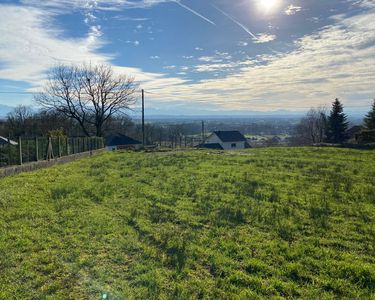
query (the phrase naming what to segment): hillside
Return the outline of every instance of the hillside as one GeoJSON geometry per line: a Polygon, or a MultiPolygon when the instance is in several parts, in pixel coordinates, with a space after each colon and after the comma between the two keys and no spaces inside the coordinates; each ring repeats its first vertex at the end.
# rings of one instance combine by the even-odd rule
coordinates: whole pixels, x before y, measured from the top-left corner
{"type": "Polygon", "coordinates": [[[240,152],[221,152],[199,151],[175,153],[110,153],[64,165],[0,180],[0,299],[100,299],[101,293],[108,292],[111,299],[249,299],[277,297],[284,298],[326,299],[339,298],[370,298],[375,296],[375,152],[324,148],[276,148],[272,149],[252,149],[240,152]]]}

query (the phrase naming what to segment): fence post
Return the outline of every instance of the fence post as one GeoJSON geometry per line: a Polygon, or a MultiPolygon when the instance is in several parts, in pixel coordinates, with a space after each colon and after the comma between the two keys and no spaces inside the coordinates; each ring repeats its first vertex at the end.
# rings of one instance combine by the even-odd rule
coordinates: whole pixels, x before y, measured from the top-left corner
{"type": "Polygon", "coordinates": [[[11,145],[10,136],[8,136],[8,164],[10,167],[11,163],[11,145]]]}
{"type": "Polygon", "coordinates": [[[67,153],[66,151],[68,157],[70,154],[69,139],[70,138],[66,137],[66,149],[67,153]]]}
{"type": "Polygon", "coordinates": [[[19,158],[19,165],[22,165],[23,164],[22,155],[22,140],[20,136],[18,138],[18,142],[19,158]]]}
{"type": "Polygon", "coordinates": [[[48,139],[47,151],[46,155],[46,159],[49,161],[54,158],[53,150],[52,139],[50,136],[48,139]]]}
{"type": "Polygon", "coordinates": [[[58,156],[61,157],[62,156],[61,149],[61,138],[59,135],[58,140],[58,156]]]}
{"type": "Polygon", "coordinates": [[[39,148],[38,141],[38,137],[35,137],[35,158],[37,162],[39,159],[39,148]]]}

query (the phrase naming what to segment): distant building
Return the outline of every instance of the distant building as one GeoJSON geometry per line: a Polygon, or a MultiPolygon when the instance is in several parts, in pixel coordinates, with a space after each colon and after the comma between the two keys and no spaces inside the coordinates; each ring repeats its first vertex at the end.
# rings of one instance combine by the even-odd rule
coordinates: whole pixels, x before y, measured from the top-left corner
{"type": "Polygon", "coordinates": [[[123,150],[130,149],[137,150],[141,148],[143,143],[130,137],[122,134],[115,134],[110,136],[106,139],[106,146],[107,150],[113,151],[116,150],[123,150]]]}
{"type": "Polygon", "coordinates": [[[243,134],[238,131],[215,131],[207,138],[204,144],[199,145],[200,148],[216,149],[221,150],[236,149],[241,149],[250,148],[250,146],[243,134]]]}
{"type": "Polygon", "coordinates": [[[8,142],[8,138],[6,138],[2,136],[0,136],[0,145],[5,145],[9,143],[14,146],[17,146],[18,144],[18,143],[12,140],[9,140],[8,142]]]}

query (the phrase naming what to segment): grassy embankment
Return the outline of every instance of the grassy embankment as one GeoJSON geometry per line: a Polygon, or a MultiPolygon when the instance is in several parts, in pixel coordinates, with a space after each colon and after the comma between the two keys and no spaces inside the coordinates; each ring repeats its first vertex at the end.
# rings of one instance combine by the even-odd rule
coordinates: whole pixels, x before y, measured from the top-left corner
{"type": "Polygon", "coordinates": [[[223,153],[206,151],[177,153],[110,153],[65,165],[0,180],[0,299],[100,299],[100,292],[109,292],[111,299],[206,298],[231,299],[236,298],[279,297],[315,299],[334,298],[375,298],[375,152],[324,148],[275,149],[252,149],[235,153],[231,152],[223,153]]]}

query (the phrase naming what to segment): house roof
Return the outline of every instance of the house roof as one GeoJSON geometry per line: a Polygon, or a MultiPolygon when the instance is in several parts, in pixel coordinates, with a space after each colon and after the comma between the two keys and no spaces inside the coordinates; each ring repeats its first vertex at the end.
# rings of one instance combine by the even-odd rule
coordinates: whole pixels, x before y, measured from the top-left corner
{"type": "Polygon", "coordinates": [[[244,137],[243,133],[242,135],[239,131],[214,131],[214,132],[222,142],[237,142],[242,141],[246,142],[248,140],[244,137]]]}
{"type": "MultiPolygon", "coordinates": [[[[8,138],[6,138],[2,136],[0,136],[0,145],[3,145],[8,144],[8,138]]],[[[18,143],[12,140],[9,140],[10,144],[15,146],[19,144],[18,143]]]]}
{"type": "Polygon", "coordinates": [[[224,150],[222,146],[218,143],[205,143],[207,144],[202,144],[198,145],[198,148],[215,149],[213,150],[224,150]]]}
{"type": "Polygon", "coordinates": [[[130,137],[122,134],[116,134],[109,136],[106,140],[106,145],[109,146],[118,146],[135,145],[139,145],[143,143],[130,137]]]}

